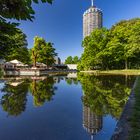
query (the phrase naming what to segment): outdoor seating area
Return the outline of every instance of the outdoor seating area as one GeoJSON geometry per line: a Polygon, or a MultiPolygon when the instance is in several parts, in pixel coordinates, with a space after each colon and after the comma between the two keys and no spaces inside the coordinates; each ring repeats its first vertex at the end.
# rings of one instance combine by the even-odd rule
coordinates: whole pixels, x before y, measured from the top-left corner
{"type": "Polygon", "coordinates": [[[30,66],[28,65],[23,63],[15,59],[16,60],[14,60],[7,62],[4,63],[3,66],[4,69],[9,69],[22,68],[28,68],[30,66]]]}

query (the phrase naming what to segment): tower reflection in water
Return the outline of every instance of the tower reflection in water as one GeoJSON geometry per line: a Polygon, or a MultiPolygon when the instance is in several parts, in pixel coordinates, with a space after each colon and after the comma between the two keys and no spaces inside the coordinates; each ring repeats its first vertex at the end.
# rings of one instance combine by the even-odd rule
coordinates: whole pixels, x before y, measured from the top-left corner
{"type": "Polygon", "coordinates": [[[95,139],[94,138],[94,134],[95,136],[102,128],[103,123],[103,119],[102,116],[99,116],[95,114],[95,113],[91,111],[90,107],[88,107],[84,105],[83,106],[83,126],[86,131],[91,135],[91,140],[95,139]]]}

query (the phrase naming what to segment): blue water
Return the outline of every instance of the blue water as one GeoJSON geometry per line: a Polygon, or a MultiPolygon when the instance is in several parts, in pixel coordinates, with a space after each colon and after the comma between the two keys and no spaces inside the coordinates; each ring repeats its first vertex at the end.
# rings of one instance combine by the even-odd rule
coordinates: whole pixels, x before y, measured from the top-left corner
{"type": "Polygon", "coordinates": [[[122,91],[130,92],[130,90],[134,82],[135,77],[128,77],[126,82],[126,77],[122,76],[93,76],[81,75],[76,78],[66,78],[66,76],[48,77],[44,78],[44,80],[20,79],[16,80],[16,79],[1,80],[0,85],[0,98],[1,102],[0,109],[0,140],[92,140],[90,139],[99,140],[109,140],[115,128],[115,126],[124,106],[129,94],[123,93],[122,91]]]}

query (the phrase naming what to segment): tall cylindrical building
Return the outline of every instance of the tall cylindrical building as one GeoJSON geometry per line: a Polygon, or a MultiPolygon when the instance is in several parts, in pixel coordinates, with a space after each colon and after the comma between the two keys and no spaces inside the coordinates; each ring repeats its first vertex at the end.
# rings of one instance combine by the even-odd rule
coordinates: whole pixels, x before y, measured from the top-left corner
{"type": "Polygon", "coordinates": [[[93,2],[92,0],[92,5],[89,9],[84,12],[83,17],[83,38],[84,38],[89,35],[90,35],[90,34],[94,29],[98,28],[102,28],[102,22],[103,22],[102,20],[103,14],[101,10],[95,6],[93,6],[93,2]]]}
{"type": "Polygon", "coordinates": [[[92,112],[90,108],[84,105],[83,106],[83,126],[86,130],[86,131],[92,135],[96,135],[98,132],[102,130],[103,124],[103,117],[101,116],[96,115],[94,112],[92,112]]]}

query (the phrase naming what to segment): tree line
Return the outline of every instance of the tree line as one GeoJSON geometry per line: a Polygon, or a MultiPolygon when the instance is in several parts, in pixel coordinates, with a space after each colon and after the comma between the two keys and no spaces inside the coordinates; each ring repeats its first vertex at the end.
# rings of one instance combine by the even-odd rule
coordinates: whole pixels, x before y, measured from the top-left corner
{"type": "Polygon", "coordinates": [[[81,57],[81,61],[79,62],[78,69],[81,70],[90,70],[99,69],[103,70],[114,69],[126,69],[139,68],[140,64],[140,18],[134,18],[136,19],[126,20],[120,21],[120,22],[112,26],[111,29],[103,28],[99,29],[95,29],[89,36],[85,37],[82,43],[82,45],[84,48],[84,52],[81,57]]]}
{"type": "Polygon", "coordinates": [[[78,64],[78,63],[80,60],[81,59],[77,56],[71,57],[73,56],[68,56],[65,60],[65,64],[78,64]]]}

